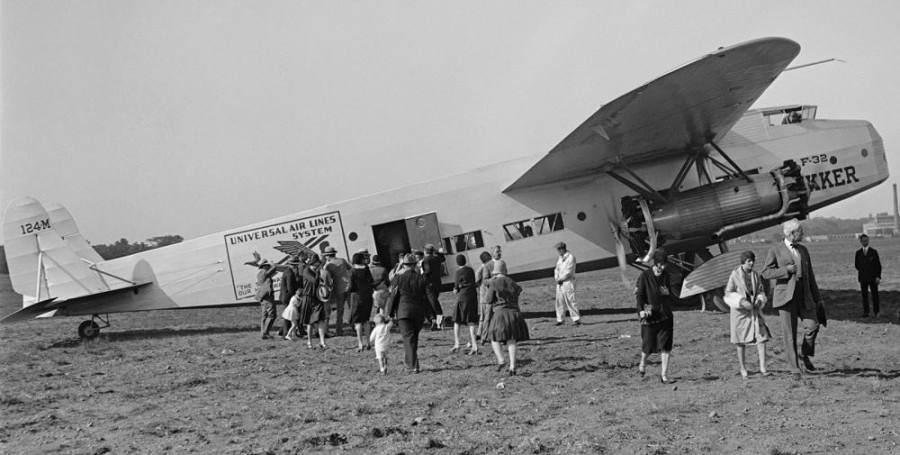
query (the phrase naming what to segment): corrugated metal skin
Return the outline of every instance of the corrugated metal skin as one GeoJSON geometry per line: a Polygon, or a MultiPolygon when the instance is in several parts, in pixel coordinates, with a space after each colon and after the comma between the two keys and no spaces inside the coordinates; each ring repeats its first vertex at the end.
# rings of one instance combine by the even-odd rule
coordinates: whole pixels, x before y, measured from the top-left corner
{"type": "Polygon", "coordinates": [[[674,202],[671,209],[658,212],[658,217],[654,216],[658,228],[665,232],[678,233],[680,237],[687,237],[706,234],[727,225],[767,215],[780,209],[781,199],[772,181],[765,181],[750,183],[742,180],[694,189],[686,198],[674,202]]]}

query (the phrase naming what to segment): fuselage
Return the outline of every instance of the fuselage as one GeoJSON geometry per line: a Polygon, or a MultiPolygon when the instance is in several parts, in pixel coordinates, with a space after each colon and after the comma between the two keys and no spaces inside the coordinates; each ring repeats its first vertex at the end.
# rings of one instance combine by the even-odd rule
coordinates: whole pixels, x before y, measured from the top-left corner
{"type": "MultiPolygon", "coordinates": [[[[60,309],[58,314],[84,314],[249,304],[254,302],[257,269],[244,263],[253,260],[253,251],[275,263],[287,259],[283,247],[297,241],[317,251],[333,245],[344,258],[363,248],[378,253],[389,266],[396,261],[396,254],[432,243],[448,255],[444,284],[451,283],[458,267],[452,256],[463,254],[471,266],[478,267],[480,253],[499,244],[512,276],[520,280],[551,276],[558,256],[552,246],[563,240],[578,259],[578,271],[612,267],[617,264],[611,223],[620,217],[621,198],[635,192],[605,173],[506,192],[506,188],[543,156],[530,156],[454,175],[299,212],[99,264],[98,269],[139,282],[153,282],[138,292],[98,298],[92,305],[60,309]]],[[[813,114],[796,123],[781,124],[762,109],[747,112],[734,128],[716,143],[744,170],[752,174],[763,174],[791,159],[800,164],[810,192],[809,207],[814,210],[857,194],[888,179],[886,156],[881,138],[869,122],[852,120],[817,120],[813,114]]],[[[660,159],[633,169],[643,180],[657,189],[668,189],[685,157],[674,153],[671,158],[660,159]]],[[[694,249],[776,224],[783,220],[773,219],[740,228],[717,240],[711,236],[683,245],[694,249]]],[[[700,176],[689,175],[680,188],[686,191],[701,184],[700,176]]],[[[710,169],[712,176],[725,177],[725,173],[710,169]]]]}

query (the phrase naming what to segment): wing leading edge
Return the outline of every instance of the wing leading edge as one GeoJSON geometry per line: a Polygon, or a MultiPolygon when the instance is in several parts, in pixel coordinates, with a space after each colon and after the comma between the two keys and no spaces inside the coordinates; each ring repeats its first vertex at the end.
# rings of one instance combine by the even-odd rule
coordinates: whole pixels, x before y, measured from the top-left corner
{"type": "Polygon", "coordinates": [[[509,191],[604,172],[619,163],[633,164],[655,159],[662,155],[677,154],[724,136],[776,78],[799,53],[800,45],[786,38],[764,38],[720,49],[668,73],[604,105],[564,139],[545,156],[504,191],[509,191]]]}

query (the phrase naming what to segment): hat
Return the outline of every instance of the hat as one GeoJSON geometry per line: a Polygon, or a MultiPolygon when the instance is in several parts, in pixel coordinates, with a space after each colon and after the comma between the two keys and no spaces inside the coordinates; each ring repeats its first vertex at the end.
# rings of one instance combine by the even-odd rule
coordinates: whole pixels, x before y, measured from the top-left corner
{"type": "Polygon", "coordinates": [[[559,242],[555,244],[555,249],[567,249],[567,246],[565,242],[559,242]]]}
{"type": "Polygon", "coordinates": [[[271,262],[266,259],[261,259],[258,264],[258,268],[262,268],[267,266],[271,266],[271,262]]]}
{"type": "Polygon", "coordinates": [[[368,255],[370,254],[367,248],[362,248],[358,250],[357,253],[361,254],[368,255]]]}
{"type": "Polygon", "coordinates": [[[406,265],[413,265],[417,263],[418,262],[414,254],[411,253],[404,256],[402,263],[406,265]]]}
{"type": "Polygon", "coordinates": [[[653,255],[652,257],[655,264],[663,264],[667,262],[667,254],[665,250],[661,248],[656,250],[655,250],[653,255]]]}
{"type": "Polygon", "coordinates": [[[295,255],[292,255],[288,261],[287,264],[292,265],[299,265],[300,263],[300,261],[299,256],[295,255]]]}
{"type": "Polygon", "coordinates": [[[427,253],[434,252],[435,250],[435,248],[433,244],[432,244],[429,243],[424,245],[424,251],[427,253]]]}
{"type": "Polygon", "coordinates": [[[333,247],[329,246],[324,249],[323,255],[324,253],[324,256],[334,256],[337,254],[337,250],[333,247]]]}
{"type": "Polygon", "coordinates": [[[376,254],[371,256],[371,263],[374,265],[379,265],[381,264],[379,255],[376,254]]]}

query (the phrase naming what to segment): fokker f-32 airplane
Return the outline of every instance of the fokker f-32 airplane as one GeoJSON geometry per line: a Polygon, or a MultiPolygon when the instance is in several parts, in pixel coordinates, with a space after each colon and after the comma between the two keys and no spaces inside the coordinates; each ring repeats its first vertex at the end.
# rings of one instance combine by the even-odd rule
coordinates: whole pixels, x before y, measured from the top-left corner
{"type": "MultiPolygon", "coordinates": [[[[886,180],[889,174],[882,139],[869,122],[860,120],[828,120],[816,118],[816,106],[797,105],[747,110],[799,53],[800,46],[787,38],[764,38],[717,50],[645,84],[603,106],[544,156],[527,157],[288,215],[118,259],[105,261],[84,241],[67,211],[59,205],[45,207],[28,196],[11,201],[4,216],[4,238],[12,285],[23,296],[24,308],[6,317],[3,322],[53,316],[92,316],[78,327],[81,337],[94,337],[108,324],[110,313],[255,304],[256,269],[248,265],[256,253],[277,264],[293,253],[319,252],[331,245],[345,257],[361,248],[375,249],[389,267],[399,254],[429,243],[442,246],[446,253],[466,255],[469,263],[477,263],[478,254],[491,245],[501,245],[512,277],[522,280],[551,276],[556,260],[553,244],[564,240],[579,257],[578,271],[607,268],[640,260],[661,245],[671,254],[709,256],[707,247],[782,222],[858,194],[886,180]]],[[[455,261],[449,261],[445,285],[455,273],[455,261]]]]}

